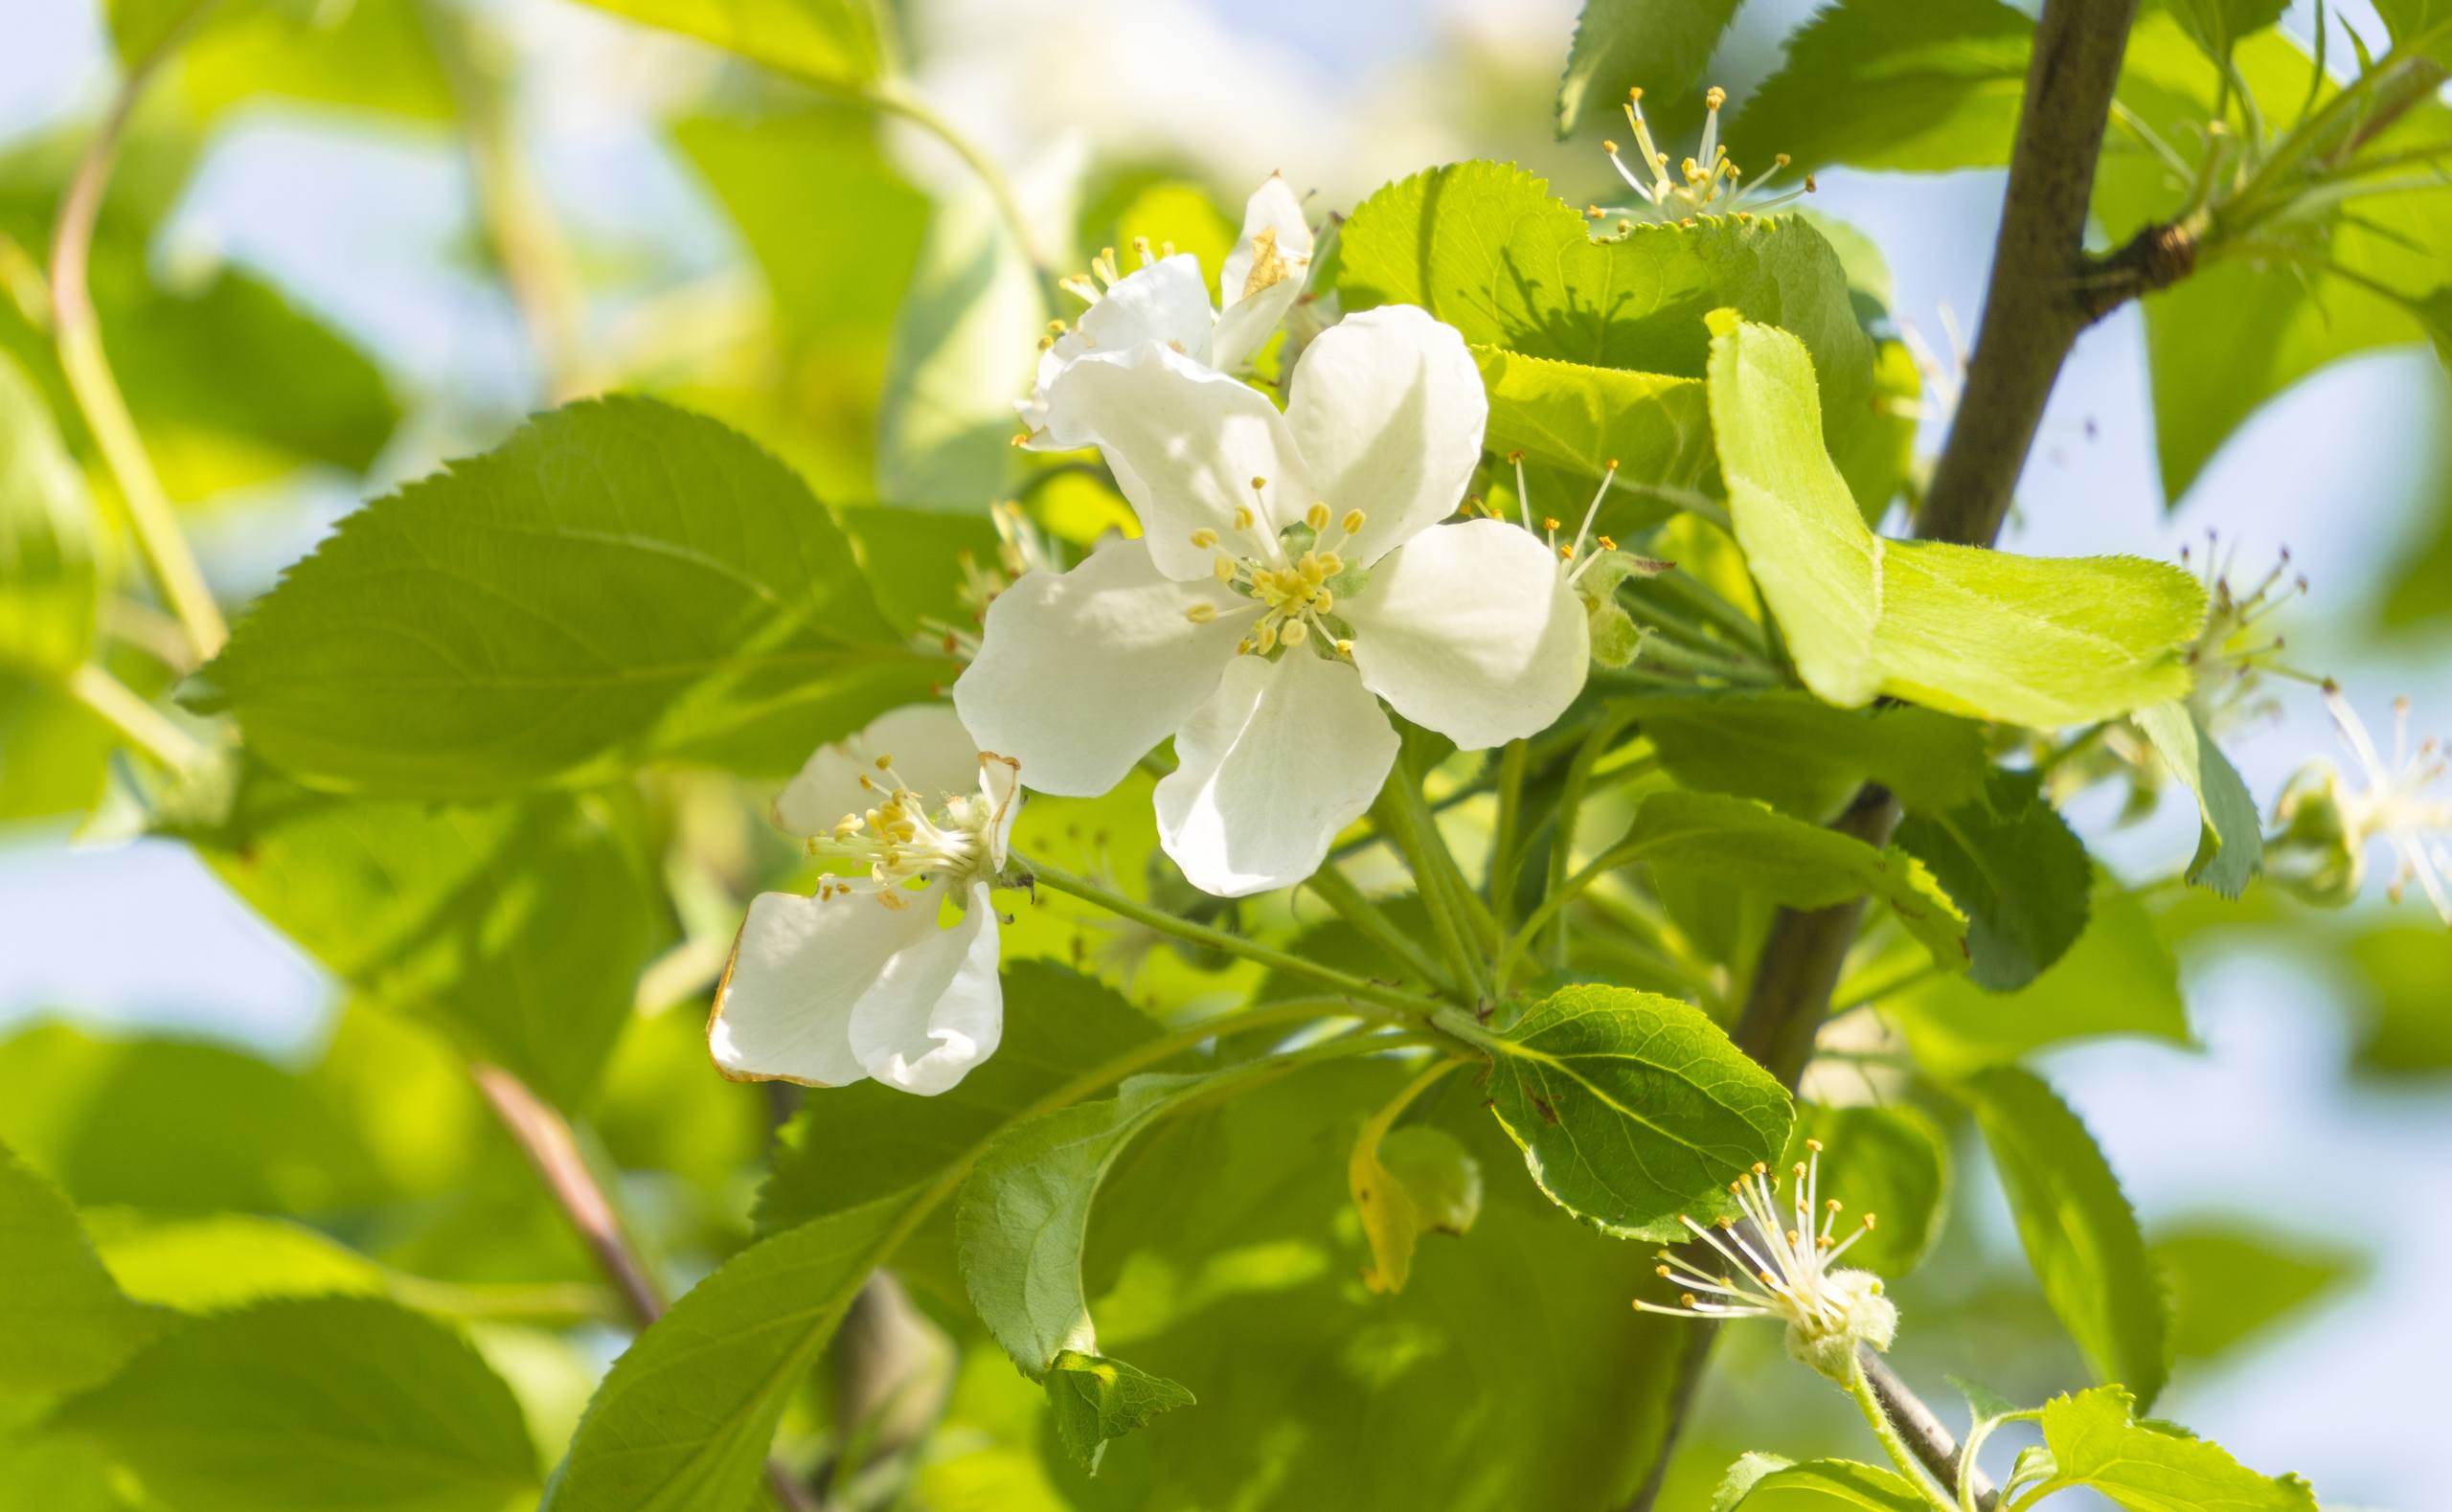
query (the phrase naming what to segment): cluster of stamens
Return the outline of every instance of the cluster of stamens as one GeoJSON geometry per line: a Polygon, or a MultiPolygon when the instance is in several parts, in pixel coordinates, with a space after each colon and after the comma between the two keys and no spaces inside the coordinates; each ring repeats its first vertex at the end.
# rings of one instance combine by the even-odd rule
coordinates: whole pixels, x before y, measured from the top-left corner
{"type": "Polygon", "coordinates": [[[1742,1219],[1724,1217],[1709,1228],[1682,1214],[1679,1221],[1733,1269],[1716,1275],[1672,1252],[1663,1251],[1655,1274],[1685,1288],[1676,1306],[1667,1306],[1637,1299],[1635,1307],[1647,1312],[1710,1319],[1769,1317],[1782,1319],[1805,1336],[1818,1338],[1850,1328],[1863,1290],[1861,1272],[1833,1272],[1831,1263],[1875,1227],[1876,1217],[1869,1211],[1844,1238],[1834,1233],[1844,1206],[1837,1200],[1821,1201],[1818,1188],[1819,1141],[1808,1140],[1809,1159],[1791,1167],[1790,1222],[1778,1220],[1777,1182],[1761,1162],[1729,1187],[1737,1200],[1742,1219]]]}
{"type": "MultiPolygon", "coordinates": [[[[1058,286],[1089,305],[1097,305],[1106,291],[1122,281],[1128,273],[1120,266],[1116,247],[1106,246],[1092,260],[1089,273],[1073,275],[1059,281],[1058,286]]],[[[1147,237],[1135,237],[1129,244],[1141,267],[1147,267],[1166,257],[1174,256],[1176,249],[1171,241],[1165,241],[1154,248],[1147,237]]],[[[1066,327],[1059,320],[1051,322],[1048,334],[1040,341],[1041,350],[1050,348],[1066,327]]]]}
{"type": "Polygon", "coordinates": [[[1772,209],[1816,188],[1809,174],[1801,187],[1766,199],[1760,197],[1764,186],[1791,161],[1785,153],[1774,158],[1774,173],[1748,185],[1718,139],[1718,116],[1727,93],[1715,85],[1706,92],[1707,114],[1697,153],[1681,160],[1672,173],[1670,155],[1657,147],[1642,108],[1643,89],[1632,88],[1623,109],[1635,139],[1636,165],[1630,166],[1615,140],[1602,144],[1614,167],[1638,198],[1631,210],[1591,206],[1584,213],[1593,221],[1618,216],[1618,231],[1630,230],[1633,218],[1684,222],[1700,214],[1734,214],[1742,216],[1772,209]]]}
{"type": "Polygon", "coordinates": [[[2392,754],[2388,763],[2337,687],[2327,683],[2325,691],[2328,710],[2366,783],[2362,791],[2341,791],[2338,800],[2350,845],[2361,850],[2371,837],[2386,837],[2394,851],[2397,867],[2387,887],[2388,898],[2396,904],[2410,882],[2416,881],[2440,917],[2452,925],[2452,849],[2442,838],[2452,834],[2452,802],[2429,793],[2452,769],[2441,743],[2431,737],[2412,743],[2409,732],[2411,705],[2407,696],[2395,699],[2392,754]]]}
{"type": "Polygon", "coordinates": [[[1543,516],[1536,525],[1532,513],[1522,450],[1509,452],[1508,459],[1514,470],[1520,520],[1524,528],[1543,536],[1553,552],[1558,556],[1566,581],[1573,585],[1606,553],[1617,551],[1617,543],[1611,536],[1591,534],[1600,508],[1613,486],[1621,463],[1616,458],[1606,460],[1601,483],[1574,537],[1564,542],[1559,541],[1560,519],[1543,516]],[[1599,553],[1587,550],[1597,545],[1599,553]]]}
{"type": "Polygon", "coordinates": [[[815,896],[821,900],[859,893],[868,893],[892,910],[907,906],[913,881],[965,877],[990,864],[986,830],[991,817],[983,799],[962,795],[947,796],[936,809],[895,774],[890,754],[874,757],[875,776],[863,772],[858,779],[863,790],[878,797],[875,805],[842,817],[829,833],[806,842],[811,856],[852,861],[867,869],[860,876],[830,875],[819,878],[815,896]]]}
{"type": "MultiPolygon", "coordinates": [[[[2265,672],[2309,680],[2282,666],[2279,660],[2285,643],[2282,636],[2263,628],[2261,622],[2308,591],[2306,578],[2290,571],[2290,553],[2282,548],[2271,569],[2243,594],[2232,586],[2238,547],[2224,552],[2215,533],[2209,530],[2203,572],[2210,605],[2206,624],[2185,657],[2195,673],[2191,701],[2210,731],[2245,722],[2250,716],[2279,712],[2273,705],[2251,701],[2265,672]]],[[[2192,565],[2192,552],[2184,545],[2179,554],[2183,566],[2192,565]]]]}
{"type": "MultiPolygon", "coordinates": [[[[1327,620],[1336,605],[1333,583],[1349,565],[1338,551],[1363,529],[1367,516],[1357,508],[1337,517],[1326,502],[1313,502],[1304,516],[1312,539],[1299,555],[1290,555],[1283,543],[1261,529],[1255,506],[1237,506],[1231,522],[1231,534],[1257,549],[1241,555],[1225,548],[1228,537],[1206,526],[1191,533],[1194,548],[1215,553],[1213,569],[1215,579],[1255,601],[1262,612],[1237,647],[1238,654],[1269,655],[1280,647],[1296,648],[1315,639],[1340,656],[1351,656],[1351,645],[1327,620]]],[[[1186,617],[1197,624],[1211,622],[1220,611],[1206,600],[1189,607],[1186,617]]],[[[1264,494],[1268,480],[1257,476],[1250,481],[1256,499],[1264,494]]]]}

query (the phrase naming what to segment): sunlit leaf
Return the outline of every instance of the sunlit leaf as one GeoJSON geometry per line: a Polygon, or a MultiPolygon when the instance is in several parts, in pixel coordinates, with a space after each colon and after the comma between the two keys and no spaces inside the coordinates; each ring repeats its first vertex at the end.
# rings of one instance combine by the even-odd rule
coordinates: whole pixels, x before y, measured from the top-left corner
{"type": "Polygon", "coordinates": [[[1718,689],[1707,697],[1663,694],[1629,700],[1663,763],[1684,786],[1762,800],[1790,814],[1818,821],[1829,817],[1864,780],[1879,781],[1913,808],[1950,808],[1973,801],[1983,792],[1987,756],[1979,724],[1910,706],[1895,705],[1861,711],[1840,710],[1794,690],[1744,694],[1718,689]]]}
{"type": "Polygon", "coordinates": [[[2202,1219],[2161,1232],[2148,1252],[2165,1278],[2171,1298],[2174,1356],[2183,1361],[2214,1359],[2265,1333],[2333,1294],[2361,1272],[2364,1258],[2353,1251],[2230,1220],[2202,1219]]]}
{"type": "Polygon", "coordinates": [[[2033,32],[2032,18],[1999,0],[1846,0],[1824,8],[1788,39],[1783,65],[1747,97],[1729,129],[1731,156],[1754,177],[1770,169],[1774,154],[1788,154],[1792,175],[1832,165],[1923,172],[2005,165],[2025,88],[2033,32]]]}
{"type": "Polygon", "coordinates": [[[895,324],[877,435],[879,492],[895,502],[952,510],[980,511],[1002,496],[1013,467],[1012,440],[1020,428],[1012,401],[1027,389],[1048,313],[1034,271],[987,192],[975,188],[940,200],[895,324]]]}
{"type": "Polygon", "coordinates": [[[98,1257],[64,1195],[5,1146],[0,1144],[0,1334],[10,1344],[0,1355],[0,1394],[67,1392],[108,1380],[128,1357],[162,1330],[169,1319],[129,1299],[98,1257]]]}
{"type": "Polygon", "coordinates": [[[1179,1384],[1150,1375],[1124,1362],[1067,1349],[1052,1360],[1045,1382],[1056,1433],[1066,1451],[1083,1469],[1095,1472],[1106,1442],[1144,1426],[1160,1413],[1194,1404],[1194,1395],[1179,1384]]]}
{"type": "Polygon", "coordinates": [[[854,90],[874,80],[885,71],[885,43],[878,34],[878,11],[867,0],[586,0],[593,6],[653,26],[693,36],[804,80],[837,90],[854,90]]]}
{"type": "Polygon", "coordinates": [[[2036,774],[1997,770],[1990,774],[1983,799],[1952,808],[1910,814],[1897,827],[1897,846],[1925,862],[1967,920],[1968,979],[1991,992],[2013,992],[2032,982],[2069,949],[2086,926],[2093,868],[2083,845],[2041,792],[2036,774]]]}
{"type": "Polygon", "coordinates": [[[2262,824],[2256,802],[2241,778],[2188,704],[2175,702],[2140,709],[2130,716],[2170,771],[2191,791],[2200,812],[2200,840],[2185,873],[2189,881],[2236,899],[2262,867],[2262,824]]]}
{"type": "Polygon", "coordinates": [[[1677,100],[1693,89],[1737,9],[1737,0],[1586,0],[1578,21],[1555,106],[1557,134],[1564,138],[1594,118],[1606,124],[1632,87],[1644,88],[1658,100],[1677,100]]]}
{"type": "Polygon", "coordinates": [[[2219,1446],[2162,1424],[2135,1422],[2131,1416],[2139,1405],[2124,1388],[2110,1385],[2072,1396],[2055,1397],[2040,1409],[2043,1439],[2055,1461],[2055,1473],[2044,1484],[2047,1490],[2085,1486],[2130,1512],[2162,1512],[2180,1507],[2218,1507],[2245,1512],[2317,1512],[2317,1501],[2306,1481],[2292,1474],[2269,1478],[2245,1468],[2219,1446]]]}
{"type": "Polygon", "coordinates": [[[85,660],[94,639],[99,590],[93,507],[82,478],[68,456],[38,392],[14,361],[0,351],[0,660],[36,673],[63,671],[85,660]]]}
{"type": "Polygon", "coordinates": [[[1892,1470],[1852,1461],[1823,1459],[1775,1468],[1754,1480],[1742,1496],[1729,1506],[1747,1512],[1922,1512],[1932,1504],[1915,1486],[1892,1470]]]}

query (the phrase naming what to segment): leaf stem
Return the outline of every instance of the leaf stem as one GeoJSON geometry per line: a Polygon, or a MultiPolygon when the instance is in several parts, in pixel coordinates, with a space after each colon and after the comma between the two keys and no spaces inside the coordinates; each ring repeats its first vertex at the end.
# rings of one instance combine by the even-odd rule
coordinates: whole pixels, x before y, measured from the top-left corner
{"type": "Polygon", "coordinates": [[[1453,980],[1464,990],[1485,1000],[1490,991],[1477,945],[1467,937],[1468,927],[1456,892],[1462,884],[1462,874],[1423,802],[1411,761],[1401,754],[1373,809],[1378,824],[1409,863],[1453,980]]]}
{"type": "Polygon", "coordinates": [[[159,68],[181,43],[213,0],[196,0],[146,55],[132,63],[71,179],[55,225],[49,279],[53,333],[65,380],[114,479],[140,555],[199,662],[210,659],[228,638],[227,624],[177,521],[173,508],[148,456],[104,352],[88,280],[91,246],[116,158],[137,99],[159,68]]]}
{"type": "Polygon", "coordinates": [[[185,731],[97,664],[86,663],[66,673],[61,686],[78,703],[105,722],[132,745],[173,773],[187,771],[204,758],[204,747],[185,731]]]}
{"type": "Polygon", "coordinates": [[[1412,973],[1426,984],[1450,985],[1439,966],[1374,902],[1332,863],[1324,865],[1305,884],[1368,940],[1376,946],[1390,962],[1412,973]]]}
{"type": "Polygon", "coordinates": [[[1859,1409],[1873,1432],[1900,1473],[1937,1512],[1961,1512],[1935,1484],[1892,1420],[1868,1381],[1861,1354],[1850,1357],[1849,1378],[1843,1385],[1859,1409]]]}
{"type": "Polygon", "coordinates": [[[1496,775],[1498,804],[1486,884],[1489,907],[1502,936],[1510,930],[1513,916],[1517,881],[1521,869],[1522,827],[1524,792],[1530,760],[1530,745],[1523,739],[1510,742],[1501,753],[1496,775]]]}
{"type": "Polygon", "coordinates": [[[999,166],[952,123],[899,80],[888,79],[859,90],[854,98],[878,112],[907,121],[932,135],[953,151],[980,181],[1010,231],[1025,259],[1033,265],[1052,305],[1056,269],[1036,237],[1010,181],[999,166]]]}
{"type": "MultiPolygon", "coordinates": [[[[1533,918],[1545,922],[1563,907],[1576,833],[1595,767],[1619,738],[1638,722],[1640,715],[1631,709],[1621,707],[1613,709],[1580,744],[1570,765],[1553,820],[1554,826],[1549,856],[1547,896],[1533,918]]],[[[1530,946],[1536,925],[1529,922],[1510,947],[1530,946]]],[[[1565,938],[1562,927],[1553,944],[1554,959],[1563,960],[1565,938]]],[[[1512,963],[1502,961],[1501,981],[1506,980],[1512,963]]]]}
{"type": "Polygon", "coordinates": [[[1367,1016],[1420,1023],[1440,1006],[1437,1001],[1325,966],[1256,941],[1189,920],[1118,893],[1087,879],[1017,853],[1012,858],[1021,870],[1048,888],[1179,938],[1247,959],[1276,970],[1301,976],[1331,987],[1351,1001],[1346,1011],[1353,1012],[1366,1003],[1380,1011],[1367,1016]]]}

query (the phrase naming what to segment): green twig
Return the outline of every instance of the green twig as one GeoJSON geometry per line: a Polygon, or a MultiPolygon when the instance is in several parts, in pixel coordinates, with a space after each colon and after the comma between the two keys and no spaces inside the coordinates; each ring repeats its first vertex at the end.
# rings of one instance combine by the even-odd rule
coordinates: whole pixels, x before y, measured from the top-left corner
{"type": "Polygon", "coordinates": [[[1452,985],[1435,962],[1407,935],[1346,875],[1332,864],[1321,866],[1305,885],[1395,964],[1412,973],[1421,982],[1435,986],[1452,985]]]}

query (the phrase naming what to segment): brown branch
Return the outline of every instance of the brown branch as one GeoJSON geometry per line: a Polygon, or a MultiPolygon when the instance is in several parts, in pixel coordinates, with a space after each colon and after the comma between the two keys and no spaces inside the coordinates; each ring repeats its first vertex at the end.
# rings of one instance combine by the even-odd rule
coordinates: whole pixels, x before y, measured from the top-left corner
{"type": "MultiPolygon", "coordinates": [[[[1921,538],[1988,547],[1998,535],[2055,382],[2078,334],[2123,301],[2178,280],[2194,265],[2194,241],[2165,227],[2150,227],[2106,259],[2088,258],[2082,240],[2097,165],[2137,0],[2045,0],[2037,26],[1981,326],[1959,409],[1917,524],[1921,538]]],[[[1794,1089],[1803,1072],[1867,904],[1862,899],[1828,910],[1778,912],[1735,1030],[1737,1043],[1794,1089]]],[[[1955,1447],[1948,1434],[1886,1365],[1867,1367],[1885,1409],[1946,1488],[1956,1489],[1955,1447]]],[[[1650,1512],[1707,1362],[1712,1335],[1707,1329],[1687,1348],[1672,1385],[1665,1430],[1646,1484],[1629,1504],[1630,1512],[1650,1512]]],[[[1886,844],[1900,816],[1896,799],[1880,785],[1868,783],[1832,827],[1874,845],[1886,844]]]]}
{"type": "MultiPolygon", "coordinates": [[[[1956,1494],[1960,1446],[1952,1433],[1880,1355],[1869,1348],[1859,1347],[1859,1361],[1870,1388],[1917,1458],[1945,1490],[1956,1494]]],[[[1988,1512],[1998,1501],[1998,1491],[1979,1468],[1971,1467],[1971,1482],[1977,1505],[1988,1512]]]]}
{"type": "MultiPolygon", "coordinates": [[[[633,1320],[643,1329],[664,1316],[664,1296],[621,1224],[620,1218],[579,1147],[571,1125],[511,1072],[478,1062],[470,1067],[472,1079],[621,1297],[633,1320]]],[[[784,1512],[821,1512],[821,1504],[812,1491],[777,1461],[767,1461],[766,1483],[784,1512]]]]}

